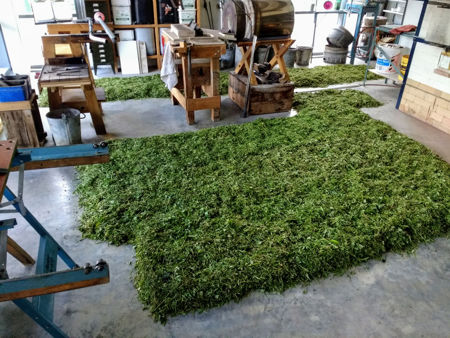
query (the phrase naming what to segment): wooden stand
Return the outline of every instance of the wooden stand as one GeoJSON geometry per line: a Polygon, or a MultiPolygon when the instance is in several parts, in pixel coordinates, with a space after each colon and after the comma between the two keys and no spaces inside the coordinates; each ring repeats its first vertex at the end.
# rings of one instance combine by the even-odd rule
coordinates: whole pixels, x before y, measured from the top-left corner
{"type": "Polygon", "coordinates": [[[71,107],[70,102],[63,102],[63,91],[69,89],[78,88],[78,93],[77,97],[84,95],[85,99],[84,103],[85,109],[90,112],[91,116],[97,135],[107,134],[102,116],[103,112],[95,90],[95,84],[88,60],[85,53],[83,44],[90,41],[86,34],[60,34],[58,35],[52,35],[42,36],[44,58],[46,63],[41,73],[38,84],[40,90],[43,88],[48,88],[49,105],[51,110],[60,108],[65,105],[71,107]],[[86,65],[79,65],[79,71],[76,71],[77,65],[64,65],[64,60],[67,55],[60,57],[56,52],[56,46],[68,45],[70,52],[69,57],[84,58],[86,65]],[[66,67],[71,69],[65,69],[66,67]]]}
{"type": "MultiPolygon", "coordinates": [[[[294,87],[293,83],[275,83],[277,84],[255,85],[257,86],[251,85],[249,95],[249,114],[256,115],[290,111],[292,107],[294,94],[294,87]]],[[[242,109],[244,110],[246,86],[248,80],[247,76],[235,74],[234,72],[229,74],[229,97],[234,102],[242,109]]]]}
{"type": "MultiPolygon", "coordinates": [[[[257,80],[253,72],[251,72],[249,99],[249,114],[265,114],[290,111],[293,103],[294,87],[290,80],[283,56],[289,48],[295,41],[291,39],[282,39],[278,40],[260,40],[256,42],[256,47],[261,45],[272,46],[275,54],[270,61],[271,68],[278,64],[280,72],[283,76],[280,80],[281,83],[258,85],[257,80]]],[[[229,97],[234,102],[242,109],[244,110],[246,85],[248,81],[248,74],[250,71],[250,62],[252,47],[252,42],[240,42],[237,44],[240,49],[243,56],[233,73],[230,73],[229,80],[229,97]]]]}
{"type": "MultiPolygon", "coordinates": [[[[290,82],[289,76],[285,62],[283,57],[289,48],[296,40],[289,39],[271,40],[258,40],[256,44],[255,48],[262,45],[271,46],[275,54],[269,62],[272,68],[278,64],[280,69],[281,74],[283,74],[282,82],[290,82]]],[[[242,54],[242,58],[241,60],[235,69],[235,74],[244,74],[244,69],[247,75],[250,70],[250,61],[252,48],[252,42],[250,41],[248,42],[238,42],[238,46],[242,54]]],[[[250,84],[253,85],[257,85],[257,79],[252,72],[250,84]]]]}
{"type": "Polygon", "coordinates": [[[181,59],[181,64],[179,67],[179,78],[178,85],[171,90],[171,96],[173,104],[181,104],[186,111],[186,118],[189,125],[194,124],[195,120],[194,115],[194,110],[211,109],[211,121],[218,121],[220,118],[220,112],[221,98],[219,89],[220,81],[220,64],[219,59],[221,55],[225,53],[225,44],[220,42],[216,44],[212,44],[187,46],[186,42],[181,42],[179,47],[172,47],[173,52],[181,59]],[[202,90],[207,96],[202,99],[202,90]]]}
{"type": "Polygon", "coordinates": [[[44,143],[46,135],[42,123],[37,102],[37,96],[34,91],[28,101],[8,102],[0,103],[0,117],[8,134],[8,138],[16,140],[18,147],[38,147],[44,143]]]}

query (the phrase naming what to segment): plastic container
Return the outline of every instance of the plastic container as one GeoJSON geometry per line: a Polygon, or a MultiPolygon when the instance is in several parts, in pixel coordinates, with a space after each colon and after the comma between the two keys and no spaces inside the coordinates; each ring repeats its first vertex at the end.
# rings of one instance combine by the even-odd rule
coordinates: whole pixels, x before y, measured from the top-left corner
{"type": "Polygon", "coordinates": [[[272,48],[270,47],[262,46],[258,46],[255,53],[255,63],[259,63],[270,62],[270,61],[274,55],[274,52],[272,48]]]}
{"type": "Polygon", "coordinates": [[[64,145],[77,144],[81,143],[80,111],[76,109],[70,108],[62,108],[64,109],[59,109],[48,112],[46,115],[50,128],[55,145],[60,146],[64,145]]]}
{"type": "Polygon", "coordinates": [[[339,48],[327,45],[325,48],[324,52],[323,59],[325,63],[334,64],[345,64],[348,50],[347,48],[339,48]]]}
{"type": "Polygon", "coordinates": [[[381,43],[377,45],[383,50],[384,55],[382,55],[378,49],[375,49],[375,55],[377,58],[376,66],[375,69],[380,72],[385,73],[396,73],[395,68],[391,65],[395,65],[399,70],[401,61],[403,55],[407,54],[408,49],[397,44],[381,43]]]}
{"type": "Polygon", "coordinates": [[[220,57],[220,69],[224,69],[233,68],[235,63],[235,45],[231,45],[227,47],[226,52],[225,54],[220,57]]]}
{"type": "Polygon", "coordinates": [[[299,66],[309,66],[311,58],[313,48],[312,47],[302,46],[298,46],[296,52],[296,64],[299,66]]]}
{"type": "Polygon", "coordinates": [[[346,48],[353,42],[353,36],[345,27],[341,26],[334,28],[328,36],[327,39],[329,45],[333,47],[346,48]]]}
{"type": "Polygon", "coordinates": [[[403,81],[403,77],[406,71],[407,66],[409,62],[409,55],[403,55],[401,60],[401,64],[400,71],[402,75],[398,75],[398,79],[401,81],[403,81]]]}

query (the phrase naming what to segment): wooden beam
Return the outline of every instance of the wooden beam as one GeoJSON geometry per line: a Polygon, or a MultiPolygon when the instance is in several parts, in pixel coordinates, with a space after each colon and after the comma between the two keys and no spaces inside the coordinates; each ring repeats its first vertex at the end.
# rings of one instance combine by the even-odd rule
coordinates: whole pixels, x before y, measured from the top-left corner
{"type": "Polygon", "coordinates": [[[33,265],[35,264],[35,260],[16,242],[13,239],[8,236],[7,241],[7,252],[10,254],[20,262],[24,265],[33,265]]]}
{"type": "MultiPolygon", "coordinates": [[[[34,161],[25,163],[25,170],[31,170],[53,168],[71,166],[86,165],[102,163],[107,163],[109,160],[109,155],[97,155],[99,156],[80,157],[61,159],[52,160],[34,161]]],[[[13,167],[10,171],[17,171],[20,167],[13,167]]]]}
{"type": "Polygon", "coordinates": [[[97,285],[109,283],[109,268],[106,266],[103,271],[92,270],[89,274],[85,274],[84,268],[75,269],[21,278],[4,280],[0,281],[0,302],[30,297],[40,296],[50,294],[71,290],[97,285]]]}

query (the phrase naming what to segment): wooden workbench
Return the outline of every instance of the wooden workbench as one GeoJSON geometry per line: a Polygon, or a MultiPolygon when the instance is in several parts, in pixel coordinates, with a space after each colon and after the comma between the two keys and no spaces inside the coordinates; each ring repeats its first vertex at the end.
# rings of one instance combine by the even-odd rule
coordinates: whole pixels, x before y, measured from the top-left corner
{"type": "Polygon", "coordinates": [[[181,104],[186,112],[186,117],[188,124],[194,124],[195,120],[194,114],[195,110],[211,109],[211,121],[218,121],[220,118],[220,107],[221,103],[220,88],[220,56],[226,52],[226,48],[225,43],[219,40],[212,41],[211,38],[208,43],[204,42],[195,43],[193,38],[188,42],[180,42],[178,46],[171,47],[177,58],[182,60],[179,66],[179,80],[177,86],[171,90],[171,96],[173,104],[181,104]],[[202,98],[202,92],[207,96],[202,98]]]}
{"type": "Polygon", "coordinates": [[[45,65],[42,70],[38,83],[40,92],[44,88],[48,88],[48,97],[50,110],[62,108],[62,90],[65,88],[76,87],[80,87],[84,93],[86,99],[87,109],[90,113],[97,134],[106,134],[106,131],[102,116],[102,108],[97,98],[90,74],[89,66],[85,64],[79,65],[80,64],[74,65],[67,64],[65,65],[45,65]]]}

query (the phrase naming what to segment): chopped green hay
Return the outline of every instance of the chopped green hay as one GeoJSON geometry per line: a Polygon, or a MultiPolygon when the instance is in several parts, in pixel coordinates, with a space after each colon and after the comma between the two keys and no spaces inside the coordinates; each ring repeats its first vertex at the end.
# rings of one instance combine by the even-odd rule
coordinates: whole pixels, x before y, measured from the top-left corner
{"type": "Polygon", "coordinates": [[[83,211],[80,228],[84,236],[116,244],[133,243],[136,249],[135,285],[140,299],[158,321],[165,322],[169,316],[206,309],[241,299],[253,290],[281,291],[291,286],[342,271],[389,251],[411,250],[418,244],[449,233],[450,220],[450,167],[421,145],[358,110],[362,107],[376,107],[380,103],[360,91],[331,91],[295,95],[295,106],[300,113],[293,118],[260,119],[251,123],[202,130],[197,132],[137,139],[118,140],[111,143],[110,163],[78,168],[80,182],[76,191],[83,211]]]}
{"type": "MultiPolygon", "coordinates": [[[[103,78],[95,80],[96,86],[101,87],[105,89],[106,97],[106,101],[120,101],[134,99],[157,98],[170,98],[170,93],[161,80],[159,75],[152,75],[150,76],[119,78],[103,78]]],[[[220,91],[221,95],[227,95],[228,91],[228,73],[224,72],[221,72],[220,77],[220,91]]],[[[45,88],[40,95],[39,100],[39,105],[44,107],[48,106],[48,96],[47,91],[45,88]]]]}
{"type": "MultiPolygon", "coordinates": [[[[96,79],[95,83],[97,87],[101,87],[105,89],[106,97],[106,101],[120,101],[134,99],[157,98],[165,98],[170,97],[170,93],[161,80],[159,74],[147,76],[126,77],[120,78],[120,77],[96,79]]],[[[46,90],[43,90],[38,101],[40,106],[48,106],[48,95],[46,90]]]]}
{"type": "MultiPolygon", "coordinates": [[[[170,97],[170,93],[161,80],[159,74],[139,77],[113,78],[104,78],[95,80],[96,86],[101,87],[105,89],[107,101],[120,101],[134,99],[157,98],[166,98],[170,97]]],[[[309,69],[289,69],[290,76],[296,87],[326,87],[331,84],[348,83],[363,80],[366,66],[340,65],[335,65],[331,66],[321,66],[309,69]]],[[[228,72],[220,72],[220,95],[228,95],[228,72]]],[[[45,88],[40,95],[38,104],[42,107],[48,107],[48,96],[45,88]]],[[[368,73],[368,80],[380,78],[372,73],[368,73]]]]}
{"type": "MultiPolygon", "coordinates": [[[[309,87],[320,88],[324,88],[334,84],[351,83],[363,80],[366,68],[366,65],[335,65],[331,66],[319,66],[312,68],[299,68],[289,69],[290,80],[294,83],[295,88],[309,87]]],[[[380,79],[381,77],[368,71],[368,80],[380,79]]]]}

